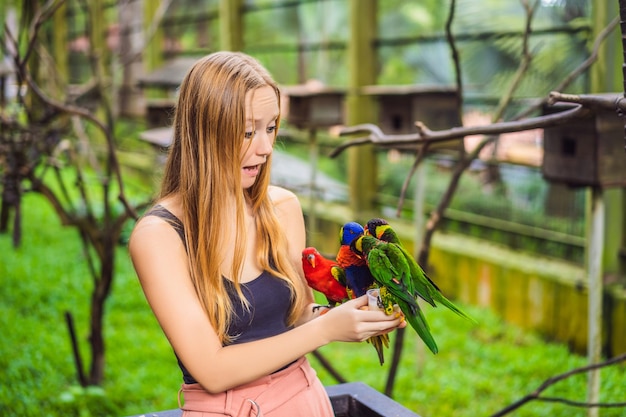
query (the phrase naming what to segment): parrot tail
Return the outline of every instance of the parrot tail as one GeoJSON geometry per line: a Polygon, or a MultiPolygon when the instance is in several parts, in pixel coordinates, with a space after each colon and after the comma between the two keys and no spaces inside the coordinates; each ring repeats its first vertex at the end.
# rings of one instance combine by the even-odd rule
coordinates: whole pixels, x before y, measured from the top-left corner
{"type": "Polygon", "coordinates": [[[438,347],[430,331],[430,329],[425,317],[420,309],[414,314],[409,314],[405,316],[407,320],[411,326],[417,333],[418,335],[434,355],[438,353],[438,347]]]}
{"type": "Polygon", "coordinates": [[[475,324],[477,323],[476,320],[471,317],[464,312],[460,309],[453,303],[444,296],[444,295],[440,293],[438,294],[437,294],[435,298],[438,302],[452,311],[458,315],[466,319],[475,324]]]}
{"type": "Polygon", "coordinates": [[[387,334],[382,334],[384,335],[375,336],[368,339],[367,342],[372,344],[376,351],[378,356],[379,362],[381,366],[384,364],[384,348],[389,348],[389,338],[387,334]]]}

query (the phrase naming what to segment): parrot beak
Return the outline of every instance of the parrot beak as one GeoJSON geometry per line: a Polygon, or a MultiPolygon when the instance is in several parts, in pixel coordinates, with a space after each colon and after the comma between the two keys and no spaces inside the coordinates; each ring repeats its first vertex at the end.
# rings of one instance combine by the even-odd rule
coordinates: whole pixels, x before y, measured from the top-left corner
{"type": "Polygon", "coordinates": [[[307,259],[310,265],[314,268],[315,268],[316,261],[315,260],[315,256],[311,254],[311,255],[308,256],[307,259]]]}

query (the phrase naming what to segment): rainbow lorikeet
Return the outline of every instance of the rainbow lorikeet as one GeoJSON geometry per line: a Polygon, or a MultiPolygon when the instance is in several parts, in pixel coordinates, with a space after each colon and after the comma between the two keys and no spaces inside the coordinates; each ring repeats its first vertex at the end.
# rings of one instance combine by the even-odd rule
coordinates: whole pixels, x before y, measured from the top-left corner
{"type": "Polygon", "coordinates": [[[369,270],[363,257],[358,255],[350,249],[350,243],[357,237],[364,233],[364,228],[359,223],[353,222],[348,222],[342,226],[340,234],[340,247],[336,256],[336,260],[340,267],[344,270],[346,278],[346,285],[354,297],[359,297],[366,294],[367,290],[375,286],[375,281],[369,270]]]}
{"type": "MultiPolygon", "coordinates": [[[[336,257],[337,262],[344,271],[346,280],[346,286],[353,297],[359,297],[366,294],[367,290],[376,286],[375,280],[366,264],[365,259],[350,249],[350,243],[357,237],[363,234],[364,230],[363,226],[356,222],[348,222],[342,226],[340,233],[340,247],[336,257]]],[[[389,336],[384,334],[367,339],[367,341],[373,345],[377,353],[380,365],[384,365],[384,347],[389,348],[389,336]]]]}
{"type": "Polygon", "coordinates": [[[349,299],[345,284],[345,277],[344,272],[337,262],[324,257],[319,252],[315,247],[307,247],[302,252],[302,264],[304,275],[308,285],[315,290],[320,292],[327,298],[329,305],[333,306],[341,303],[349,299]]]}
{"type": "Polygon", "coordinates": [[[367,222],[365,229],[367,233],[381,240],[392,244],[398,247],[403,254],[409,266],[410,277],[407,281],[407,285],[412,295],[420,297],[436,308],[438,302],[460,316],[472,321],[475,321],[453,303],[445,297],[437,286],[425,273],[421,267],[414,258],[404,247],[395,231],[386,220],[379,218],[374,218],[367,222]]]}
{"type": "MultiPolygon", "coordinates": [[[[363,234],[351,242],[351,249],[356,253],[365,257],[366,263],[376,282],[381,289],[381,293],[389,293],[389,303],[397,304],[411,326],[433,353],[438,353],[438,348],[425,317],[413,293],[409,290],[410,284],[410,267],[402,252],[397,246],[381,240],[368,234],[363,234]]],[[[393,311],[393,305],[386,308],[388,312],[393,311]]]]}

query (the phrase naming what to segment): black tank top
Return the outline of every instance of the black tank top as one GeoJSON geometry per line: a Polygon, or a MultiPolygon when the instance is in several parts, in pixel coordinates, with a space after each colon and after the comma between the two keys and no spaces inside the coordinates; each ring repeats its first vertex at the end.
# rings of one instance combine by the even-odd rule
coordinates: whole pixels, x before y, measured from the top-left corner
{"type": "MultiPolygon", "coordinates": [[[[230,344],[235,344],[253,341],[281,334],[291,328],[287,323],[288,316],[291,305],[291,295],[288,285],[282,280],[265,271],[256,278],[246,283],[241,284],[242,291],[249,303],[249,309],[245,308],[240,299],[231,280],[223,278],[233,306],[234,314],[227,332],[233,339],[230,344]]],[[[157,205],[144,215],[158,216],[171,224],[178,233],[185,244],[184,227],[181,221],[172,213],[164,207],[157,205]]],[[[183,379],[186,384],[196,383],[196,381],[177,356],[178,363],[183,374],[183,379]]]]}

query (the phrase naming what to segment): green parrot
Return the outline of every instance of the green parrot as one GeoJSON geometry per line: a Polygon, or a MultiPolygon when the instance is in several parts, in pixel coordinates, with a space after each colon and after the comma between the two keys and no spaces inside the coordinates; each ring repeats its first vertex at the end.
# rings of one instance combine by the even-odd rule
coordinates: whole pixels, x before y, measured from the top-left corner
{"type": "Polygon", "coordinates": [[[353,240],[350,246],[353,251],[366,259],[366,263],[380,289],[383,296],[388,292],[393,303],[390,310],[386,296],[380,300],[387,314],[393,313],[393,304],[397,304],[408,322],[427,346],[435,354],[439,351],[425,317],[416,299],[408,289],[406,282],[410,279],[410,270],[409,265],[401,251],[397,246],[380,240],[373,236],[363,234],[353,240]]]}
{"type": "Polygon", "coordinates": [[[365,228],[366,233],[386,242],[393,244],[401,250],[409,266],[410,274],[410,278],[407,284],[410,292],[415,296],[419,296],[434,307],[436,307],[438,302],[460,316],[473,322],[476,321],[469,316],[443,295],[437,286],[425,273],[421,267],[410,253],[405,249],[396,233],[386,220],[378,218],[369,220],[365,228]]]}

